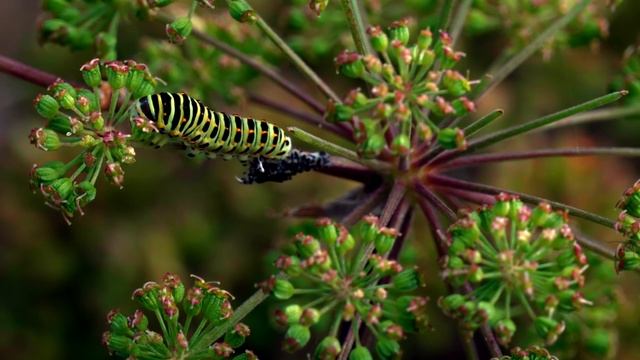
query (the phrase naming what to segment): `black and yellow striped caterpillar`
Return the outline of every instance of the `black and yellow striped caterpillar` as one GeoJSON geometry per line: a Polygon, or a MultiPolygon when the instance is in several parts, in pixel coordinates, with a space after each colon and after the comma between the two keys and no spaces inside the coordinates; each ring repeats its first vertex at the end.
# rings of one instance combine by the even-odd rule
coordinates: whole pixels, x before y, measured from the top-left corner
{"type": "Polygon", "coordinates": [[[146,96],[136,101],[134,114],[153,122],[158,132],[149,136],[148,140],[158,147],[164,145],[172,138],[177,139],[187,147],[189,157],[202,152],[211,158],[220,155],[226,159],[237,158],[243,161],[247,161],[251,158],[282,159],[288,155],[292,147],[291,139],[286,135],[283,129],[272,124],[264,121],[213,111],[199,101],[183,93],[170,93],[164,92],[146,96]]]}

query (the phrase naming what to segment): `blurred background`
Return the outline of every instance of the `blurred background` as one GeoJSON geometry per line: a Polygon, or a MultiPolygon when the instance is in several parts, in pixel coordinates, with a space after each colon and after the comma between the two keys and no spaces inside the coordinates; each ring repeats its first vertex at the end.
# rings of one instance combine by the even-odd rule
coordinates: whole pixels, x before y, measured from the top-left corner
{"type": "MultiPolygon", "coordinates": [[[[32,165],[65,156],[64,152],[44,153],[31,146],[26,138],[31,128],[43,125],[30,104],[40,88],[0,73],[0,190],[0,358],[14,359],[108,358],[106,350],[99,344],[107,312],[114,307],[129,313],[136,306],[130,299],[131,292],[148,280],[159,280],[164,271],[176,272],[186,280],[191,273],[218,282],[236,296],[236,306],[254,291],[254,284],[268,277],[275,251],[300,221],[279,216],[286,209],[309,203],[321,204],[358,185],[317,174],[305,174],[288,183],[244,186],[234,180],[243,171],[236,162],[188,160],[182,153],[169,150],[140,150],[135,165],[128,167],[123,191],[105,183],[99,184],[98,197],[85,214],[68,227],[58,213],[44,206],[41,198],[30,193],[27,176],[32,165]]],[[[536,55],[480,103],[479,115],[500,106],[507,113],[497,126],[528,120],[604,94],[619,71],[623,50],[638,41],[640,2],[628,0],[617,9],[610,22],[610,36],[596,48],[582,47],[553,54],[547,61],[536,55]]],[[[638,161],[613,158],[578,158],[538,160],[487,166],[472,174],[483,182],[547,197],[611,217],[617,215],[614,206],[621,192],[638,178],[638,161]]],[[[39,0],[0,0],[0,54],[10,56],[70,80],[79,80],[79,66],[94,56],[91,51],[72,52],[58,46],[38,44],[37,24],[42,15],[39,0]]],[[[506,145],[510,149],[588,145],[637,146],[640,126],[634,118],[526,136],[506,145]]],[[[625,274],[617,277],[619,309],[612,332],[618,352],[608,357],[635,359],[640,348],[636,339],[640,324],[638,274],[625,274]]],[[[455,326],[433,306],[433,331],[411,338],[405,348],[406,358],[457,358],[461,347],[455,326]]],[[[508,42],[502,32],[490,31],[479,35],[463,36],[460,45],[468,58],[460,69],[468,68],[473,78],[479,78],[508,42]]],[[[253,328],[247,346],[263,358],[302,358],[304,354],[283,355],[275,345],[283,338],[267,319],[275,306],[267,301],[245,320],[253,328]]],[[[417,215],[406,258],[417,263],[427,276],[427,292],[433,303],[445,289],[438,276],[427,227],[417,215]]],[[[143,34],[162,34],[162,26],[129,23],[122,28],[120,58],[134,58],[140,52],[135,39],[143,34]]],[[[268,19],[284,32],[290,31],[282,17],[292,3],[288,1],[254,1],[268,19]]],[[[294,120],[243,102],[224,108],[283,124],[293,124],[294,120]]],[[[350,88],[334,72],[330,57],[323,53],[310,59],[328,82],[343,90],[350,88]]],[[[251,83],[252,91],[269,95],[291,104],[299,104],[262,78],[251,83]]],[[[578,222],[582,230],[614,247],[620,239],[615,233],[578,222]]],[[[287,77],[308,87],[308,83],[293,69],[287,69],[287,77]]],[[[576,353],[575,358],[589,358],[576,353]]]]}

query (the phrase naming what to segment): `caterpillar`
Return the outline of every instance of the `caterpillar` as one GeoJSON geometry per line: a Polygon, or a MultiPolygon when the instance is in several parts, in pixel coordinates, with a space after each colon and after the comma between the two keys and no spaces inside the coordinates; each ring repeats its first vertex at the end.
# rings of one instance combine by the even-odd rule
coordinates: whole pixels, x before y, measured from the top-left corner
{"type": "Polygon", "coordinates": [[[242,161],[247,161],[251,158],[278,159],[284,159],[290,153],[292,146],[291,139],[286,135],[283,129],[265,121],[253,119],[211,110],[199,101],[183,93],[174,93],[163,92],[143,97],[137,100],[134,106],[135,115],[145,118],[155,124],[158,133],[148,139],[159,148],[171,139],[177,139],[184,144],[188,150],[187,155],[194,156],[198,153],[203,153],[212,158],[219,154],[225,159],[237,158],[242,161]]]}

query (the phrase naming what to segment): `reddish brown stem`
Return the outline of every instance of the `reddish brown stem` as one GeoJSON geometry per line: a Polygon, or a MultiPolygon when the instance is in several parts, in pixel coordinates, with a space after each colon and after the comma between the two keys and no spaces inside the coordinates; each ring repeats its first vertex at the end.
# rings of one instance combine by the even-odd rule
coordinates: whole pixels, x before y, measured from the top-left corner
{"type": "Polygon", "coordinates": [[[30,66],[11,58],[1,55],[0,56],[0,71],[21,79],[36,85],[44,87],[47,87],[58,79],[58,76],[48,73],[30,66]]]}
{"type": "Polygon", "coordinates": [[[400,204],[403,199],[406,192],[406,187],[402,182],[396,181],[393,185],[390,192],[389,196],[380,216],[379,221],[379,226],[383,227],[388,225],[390,221],[392,216],[400,204]]]}
{"type": "Polygon", "coordinates": [[[479,205],[483,205],[487,204],[488,205],[492,204],[496,201],[494,196],[473,192],[457,189],[446,187],[439,187],[440,190],[457,198],[471,202],[479,205]]]}
{"type": "Polygon", "coordinates": [[[249,94],[249,99],[256,103],[264,106],[284,113],[292,117],[303,121],[310,124],[327,130],[345,139],[350,141],[353,139],[352,131],[347,127],[325,121],[320,115],[314,114],[310,114],[306,112],[298,110],[288,104],[284,104],[266,97],[255,94],[249,94]]]}
{"type": "Polygon", "coordinates": [[[585,148],[579,147],[570,147],[572,148],[545,149],[529,151],[505,153],[496,153],[465,156],[443,164],[438,168],[447,169],[469,166],[473,166],[486,163],[499,162],[548,157],[563,157],[586,156],[601,155],[624,156],[640,156],[640,149],[634,148],[611,148],[589,147],[585,148]]]}
{"type": "Polygon", "coordinates": [[[380,186],[369,195],[361,204],[356,207],[347,215],[342,219],[341,223],[348,227],[354,224],[360,220],[363,216],[369,213],[379,204],[383,201],[384,195],[388,188],[384,186],[380,186]]]}
{"type": "Polygon", "coordinates": [[[417,193],[422,196],[426,199],[441,211],[451,221],[456,220],[456,215],[454,211],[437,195],[424,185],[419,183],[415,183],[414,187],[417,193]]]}
{"type": "Polygon", "coordinates": [[[364,166],[340,157],[332,157],[329,165],[323,168],[316,170],[317,172],[345,179],[356,181],[367,184],[375,184],[381,182],[381,179],[377,173],[364,166]]]}

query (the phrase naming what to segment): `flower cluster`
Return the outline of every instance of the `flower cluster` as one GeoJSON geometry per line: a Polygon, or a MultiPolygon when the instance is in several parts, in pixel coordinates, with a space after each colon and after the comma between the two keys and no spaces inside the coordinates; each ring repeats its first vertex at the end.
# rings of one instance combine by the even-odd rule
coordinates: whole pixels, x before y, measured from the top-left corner
{"type": "Polygon", "coordinates": [[[122,62],[115,61],[102,63],[99,59],[94,59],[80,67],[86,87],[77,88],[70,84],[59,80],[49,86],[46,93],[38,95],[34,101],[35,110],[48,121],[44,128],[34,128],[29,137],[31,143],[41,150],[50,151],[71,147],[78,149],[78,154],[69,162],[54,161],[41,165],[34,165],[31,172],[31,184],[34,191],[40,190],[48,205],[61,211],[68,223],[75,213],[83,213],[82,207],[93,201],[96,195],[95,184],[102,171],[110,181],[117,186],[122,187],[124,179],[123,165],[135,162],[135,150],[129,143],[129,135],[117,129],[116,125],[124,120],[128,120],[131,100],[154,92],[155,80],[149,73],[145,65],[129,60],[122,62]]]}
{"type": "Polygon", "coordinates": [[[618,201],[617,206],[621,211],[616,224],[616,230],[626,237],[626,241],[619,245],[617,252],[616,270],[619,271],[640,269],[640,179],[631,187],[626,190],[620,200],[618,201]]]}
{"type": "MultiPolygon", "coordinates": [[[[177,91],[184,91],[194,98],[209,99],[214,96],[232,102],[243,98],[243,89],[237,84],[246,84],[256,77],[256,71],[241,64],[237,59],[226,54],[193,38],[190,38],[183,42],[182,47],[177,47],[165,42],[160,42],[150,39],[145,40],[142,44],[142,54],[152,72],[168,84],[168,90],[177,91]]],[[[243,52],[269,60],[274,55],[270,47],[265,45],[258,36],[255,28],[242,25],[232,20],[227,16],[220,16],[207,21],[205,29],[206,33],[218,39],[224,40],[243,52]]]]}
{"type": "Polygon", "coordinates": [[[558,357],[551,355],[547,349],[542,348],[538,346],[531,346],[525,349],[517,347],[511,350],[511,356],[503,356],[499,358],[495,358],[491,360],[558,360],[558,357]]]}
{"type": "Polygon", "coordinates": [[[382,153],[404,156],[410,155],[416,144],[429,144],[436,139],[441,147],[448,149],[464,149],[467,145],[462,129],[447,126],[444,120],[462,116],[475,111],[475,104],[465,96],[471,89],[472,82],[453,68],[465,54],[452,50],[452,39],[445,31],[435,35],[427,28],[419,32],[415,44],[410,45],[410,33],[407,20],[395,21],[385,32],[379,26],[369,27],[368,32],[372,46],[378,54],[362,56],[354,52],[344,51],[334,59],[340,73],[349,77],[364,80],[371,89],[369,97],[359,89],[354,89],[346,97],[343,104],[332,104],[329,115],[336,121],[352,121],[355,131],[355,139],[363,156],[376,157],[382,153]]]}
{"type": "MultiPolygon", "coordinates": [[[[554,20],[558,14],[564,14],[572,7],[578,4],[581,0],[569,0],[533,1],[529,2],[481,0],[475,1],[466,24],[467,31],[471,34],[476,34],[503,28],[511,40],[511,47],[515,50],[522,48],[528,44],[554,20]]],[[[544,58],[549,58],[555,50],[563,48],[590,45],[597,45],[598,41],[608,36],[608,18],[622,0],[596,0],[591,2],[583,12],[563,30],[559,32],[542,48],[544,58]]]]}
{"type": "Polygon", "coordinates": [[[566,214],[552,211],[551,207],[544,203],[532,209],[511,195],[499,194],[496,204],[463,215],[448,231],[451,241],[445,261],[443,275],[454,285],[468,289],[467,294],[453,294],[440,299],[439,304],[447,314],[460,320],[467,330],[472,331],[484,324],[488,324],[496,333],[500,342],[505,345],[509,344],[518,327],[512,318],[518,314],[526,314],[533,323],[537,333],[548,344],[552,344],[565,329],[564,314],[573,312],[592,302],[583,297],[581,290],[585,281],[584,272],[587,267],[587,259],[566,221],[566,214]]]}
{"type": "MultiPolygon", "coordinates": [[[[194,283],[188,290],[178,276],[167,272],[160,283],[148,282],[133,292],[133,297],[145,310],[150,312],[157,320],[161,329],[161,333],[149,330],[149,321],[143,310],[136,310],[129,318],[115,309],[106,316],[110,329],[103,334],[103,343],[111,353],[124,358],[147,359],[220,359],[230,358],[239,347],[243,345],[250,332],[249,327],[239,322],[225,333],[219,331],[233,313],[229,293],[198,277],[193,275],[194,283]],[[200,319],[196,327],[195,319],[200,319]]],[[[257,358],[251,351],[246,352],[232,358],[238,360],[252,360],[257,358]]]]}
{"type": "MultiPolygon", "coordinates": [[[[396,242],[397,230],[378,226],[378,219],[371,215],[366,217],[349,232],[346,228],[327,219],[320,219],[317,224],[317,236],[298,234],[293,243],[275,263],[282,273],[264,283],[279,300],[289,300],[289,304],[276,312],[276,321],[287,329],[283,347],[289,351],[295,351],[305,346],[311,338],[310,328],[329,327],[329,333],[320,342],[313,356],[318,359],[335,359],[343,346],[337,338],[340,325],[345,321],[352,326],[362,321],[376,338],[376,352],[383,358],[393,358],[399,354],[400,348],[398,341],[404,338],[406,333],[416,331],[428,324],[425,311],[427,298],[409,295],[422,284],[415,268],[404,268],[397,262],[386,258],[396,242]]],[[[356,346],[350,354],[350,359],[372,359],[369,350],[362,345],[356,331],[356,346]]]]}

